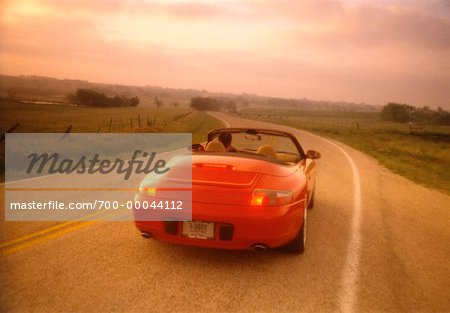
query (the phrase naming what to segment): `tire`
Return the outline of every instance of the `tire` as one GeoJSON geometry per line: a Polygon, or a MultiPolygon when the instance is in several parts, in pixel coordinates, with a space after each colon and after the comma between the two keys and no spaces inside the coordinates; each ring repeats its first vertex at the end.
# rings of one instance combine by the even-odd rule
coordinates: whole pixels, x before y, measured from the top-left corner
{"type": "Polygon", "coordinates": [[[285,246],[284,247],[288,252],[296,254],[301,254],[304,252],[306,243],[307,220],[307,212],[308,210],[306,206],[304,210],[303,221],[302,226],[295,238],[285,246]]]}

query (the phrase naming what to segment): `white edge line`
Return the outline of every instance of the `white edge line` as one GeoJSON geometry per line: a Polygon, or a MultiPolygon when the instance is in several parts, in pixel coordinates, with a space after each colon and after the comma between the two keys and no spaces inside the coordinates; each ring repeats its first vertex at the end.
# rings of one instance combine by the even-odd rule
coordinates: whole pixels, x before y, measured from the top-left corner
{"type": "Polygon", "coordinates": [[[222,122],[225,126],[226,128],[230,128],[230,126],[229,122],[220,117],[215,116],[211,114],[210,115],[208,111],[208,114],[212,117],[217,119],[222,122]]]}
{"type": "Polygon", "coordinates": [[[341,275],[339,298],[339,312],[356,312],[359,273],[360,258],[361,250],[361,230],[362,210],[361,183],[360,174],[354,161],[348,153],[344,149],[334,142],[330,140],[309,132],[287,126],[286,127],[299,131],[307,133],[312,136],[320,139],[328,143],[336,148],[345,156],[351,167],[353,179],[353,186],[354,190],[353,195],[353,212],[351,220],[351,236],[350,241],[347,247],[345,262],[341,275]]]}
{"type": "MultiPolygon", "coordinates": [[[[318,138],[330,144],[339,150],[345,157],[348,161],[351,167],[353,179],[353,186],[354,190],[353,197],[353,212],[351,220],[351,237],[347,249],[344,267],[341,276],[341,286],[339,296],[339,312],[356,312],[358,284],[361,247],[361,222],[362,216],[361,185],[360,174],[354,161],[348,153],[341,147],[334,142],[330,140],[309,132],[306,133],[318,138]]],[[[212,116],[222,121],[228,128],[231,125],[225,120],[221,118],[212,116]]],[[[287,126],[285,126],[296,131],[303,131],[287,126]]]]}
{"type": "Polygon", "coordinates": [[[352,170],[353,178],[354,195],[353,198],[353,212],[351,220],[351,236],[349,244],[348,244],[345,262],[341,276],[341,286],[339,296],[339,312],[356,312],[359,271],[361,248],[361,219],[362,221],[361,188],[360,175],[355,163],[348,153],[337,144],[329,140],[313,134],[315,136],[327,142],[335,147],[342,152],[350,164],[352,170]]]}

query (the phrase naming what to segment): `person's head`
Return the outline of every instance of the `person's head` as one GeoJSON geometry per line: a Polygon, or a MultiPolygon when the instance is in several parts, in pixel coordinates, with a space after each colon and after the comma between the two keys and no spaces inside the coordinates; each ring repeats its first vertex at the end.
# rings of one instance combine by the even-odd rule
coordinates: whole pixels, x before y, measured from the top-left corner
{"type": "Polygon", "coordinates": [[[223,133],[220,133],[218,138],[221,143],[225,146],[225,148],[229,147],[231,145],[232,137],[230,133],[226,132],[221,132],[223,133]]]}

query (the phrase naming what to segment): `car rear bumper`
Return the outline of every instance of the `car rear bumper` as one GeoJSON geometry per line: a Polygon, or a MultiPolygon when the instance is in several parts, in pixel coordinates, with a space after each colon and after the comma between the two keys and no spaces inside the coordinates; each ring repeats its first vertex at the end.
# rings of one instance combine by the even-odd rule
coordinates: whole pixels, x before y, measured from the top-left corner
{"type": "Polygon", "coordinates": [[[213,204],[193,203],[192,212],[193,210],[192,220],[199,221],[210,222],[214,222],[214,238],[210,239],[206,239],[190,238],[182,234],[183,221],[135,221],[136,227],[142,232],[150,234],[157,240],[173,243],[206,247],[228,249],[250,249],[256,245],[262,245],[271,248],[279,247],[291,241],[297,234],[302,225],[302,221],[304,206],[304,202],[302,201],[292,205],[277,207],[268,207],[234,206],[213,204]]]}

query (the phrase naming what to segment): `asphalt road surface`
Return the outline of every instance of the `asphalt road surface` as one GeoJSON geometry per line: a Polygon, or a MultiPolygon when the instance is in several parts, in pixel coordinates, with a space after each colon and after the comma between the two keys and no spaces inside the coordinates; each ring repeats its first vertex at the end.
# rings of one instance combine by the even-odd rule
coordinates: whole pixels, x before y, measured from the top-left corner
{"type": "MultiPolygon", "coordinates": [[[[345,145],[304,132],[295,130],[295,134],[304,148],[318,150],[323,154],[319,161],[315,206],[308,214],[308,241],[304,255],[293,255],[277,251],[226,251],[173,245],[141,238],[132,222],[2,222],[1,235],[1,312],[233,312],[450,312],[450,197],[416,184],[390,172],[377,164],[375,160],[345,145]]],[[[235,118],[223,114],[213,113],[231,126],[290,129],[280,126],[235,118]]]]}

